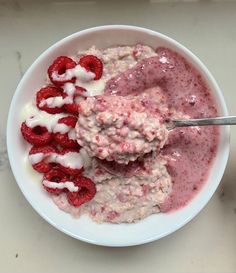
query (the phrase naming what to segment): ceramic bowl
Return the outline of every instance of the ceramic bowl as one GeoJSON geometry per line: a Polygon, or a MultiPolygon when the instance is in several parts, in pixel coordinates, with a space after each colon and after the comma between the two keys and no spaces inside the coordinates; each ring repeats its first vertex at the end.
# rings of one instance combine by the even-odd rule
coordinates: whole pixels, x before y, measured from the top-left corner
{"type": "Polygon", "coordinates": [[[25,104],[31,101],[35,94],[34,90],[38,90],[41,86],[45,84],[45,75],[48,67],[55,58],[61,55],[73,55],[78,50],[84,50],[95,44],[98,48],[104,48],[119,45],[134,45],[141,42],[153,47],[163,46],[174,50],[186,58],[201,74],[210,88],[217,103],[220,115],[224,116],[227,115],[227,110],[222,93],[213,77],[204,64],[190,51],[185,47],[176,41],[160,33],[151,30],[133,26],[124,26],[117,25],[113,26],[102,26],[80,31],[65,38],[56,43],[42,53],[29,68],[18,85],[11,103],[8,120],[7,131],[7,143],[8,151],[11,167],[18,185],[25,197],[35,210],[49,223],[61,231],[77,239],[94,244],[108,246],[127,246],[143,244],[149,242],[159,239],[175,231],[187,223],[200,212],[210,199],[215,191],[220,182],[226,166],[229,152],[229,127],[220,127],[220,137],[219,146],[216,157],[211,168],[208,179],[201,190],[187,206],[174,212],[165,214],[161,213],[150,216],[134,224],[110,224],[106,223],[100,224],[93,222],[90,218],[83,216],[79,219],[75,219],[68,214],[58,209],[57,207],[41,187],[39,179],[35,173],[28,167],[26,152],[26,142],[21,138],[20,127],[22,121],[20,114],[25,104]]]}

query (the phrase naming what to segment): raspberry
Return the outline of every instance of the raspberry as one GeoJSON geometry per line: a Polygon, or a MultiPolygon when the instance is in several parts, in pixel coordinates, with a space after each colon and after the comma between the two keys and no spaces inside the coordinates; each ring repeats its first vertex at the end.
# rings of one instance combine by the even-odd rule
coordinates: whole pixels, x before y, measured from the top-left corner
{"type": "Polygon", "coordinates": [[[62,97],[62,90],[56,87],[52,86],[49,86],[42,88],[38,91],[36,95],[36,99],[37,107],[41,110],[45,111],[51,114],[54,114],[63,112],[63,107],[50,107],[46,104],[40,106],[40,104],[42,101],[52,97],[62,97]]]}
{"type": "Polygon", "coordinates": [[[81,176],[74,179],[74,185],[79,187],[79,190],[76,192],[68,192],[67,195],[68,202],[72,205],[76,207],[78,207],[83,204],[91,200],[95,196],[96,192],[96,187],[93,181],[90,179],[86,177],[81,176]]]}
{"type": "MultiPolygon", "coordinates": [[[[45,180],[55,182],[66,182],[68,180],[68,176],[58,169],[53,169],[48,172],[44,174],[43,180],[45,180]]],[[[64,191],[66,190],[64,189],[52,188],[48,187],[43,184],[44,189],[50,193],[58,195],[64,191]]]]}
{"type": "Polygon", "coordinates": [[[70,76],[72,75],[66,75],[66,70],[74,68],[76,66],[76,62],[74,61],[70,58],[66,56],[60,56],[49,66],[48,71],[48,75],[52,83],[56,85],[57,86],[61,86],[68,82],[74,83],[76,79],[77,78],[70,76]]]}
{"type": "Polygon", "coordinates": [[[69,104],[65,104],[64,106],[65,110],[66,110],[70,113],[76,115],[78,115],[80,110],[79,105],[80,104],[76,103],[76,98],[79,97],[84,98],[82,97],[84,92],[86,92],[86,89],[82,88],[83,87],[76,86],[76,91],[73,98],[73,103],[69,104]]]}
{"type": "Polygon", "coordinates": [[[37,171],[41,173],[45,173],[48,172],[54,167],[55,163],[47,163],[46,160],[48,156],[52,153],[56,153],[57,152],[56,148],[55,148],[51,145],[46,145],[48,146],[39,147],[33,146],[30,151],[29,154],[29,156],[35,154],[42,153],[45,155],[43,159],[39,162],[31,165],[37,171]]]}
{"type": "Polygon", "coordinates": [[[68,135],[69,134],[64,134],[56,133],[54,136],[55,141],[60,145],[65,148],[74,148],[79,147],[79,146],[76,140],[70,139],[68,135]]]}
{"type": "Polygon", "coordinates": [[[31,144],[37,146],[42,146],[47,144],[51,141],[53,136],[45,127],[37,126],[33,128],[28,127],[26,124],[26,122],[23,122],[21,126],[21,132],[25,140],[29,142],[31,144]]]}
{"type": "Polygon", "coordinates": [[[61,123],[65,123],[64,124],[73,128],[75,128],[75,126],[77,122],[77,118],[73,116],[67,116],[69,117],[64,117],[58,120],[60,121],[57,122],[61,123]]]}
{"type": "MultiPolygon", "coordinates": [[[[78,147],[78,144],[76,140],[72,139],[70,139],[68,133],[63,134],[58,132],[54,134],[54,140],[63,147],[66,148],[74,148],[78,147]]],[[[77,118],[73,116],[67,116],[69,117],[64,117],[60,119],[59,119],[58,123],[62,123],[72,128],[76,128],[75,127],[77,120],[77,118]]]]}
{"type": "MultiPolygon", "coordinates": [[[[83,167],[80,169],[75,169],[61,165],[60,166],[61,170],[65,173],[69,175],[80,175],[83,171],[83,167]]],[[[69,148],[65,149],[64,149],[58,154],[64,155],[70,152],[80,153],[79,152],[79,148],[75,149],[77,148],[69,148]]]]}
{"type": "Polygon", "coordinates": [[[78,115],[80,110],[79,105],[80,104],[78,104],[74,102],[75,103],[69,104],[65,104],[64,107],[67,112],[75,115],[78,115]]]}
{"type": "Polygon", "coordinates": [[[94,81],[95,80],[97,80],[101,78],[103,71],[103,64],[101,60],[95,56],[93,55],[86,55],[82,57],[81,57],[79,61],[80,66],[84,67],[87,71],[90,71],[94,73],[95,75],[94,81]]]}

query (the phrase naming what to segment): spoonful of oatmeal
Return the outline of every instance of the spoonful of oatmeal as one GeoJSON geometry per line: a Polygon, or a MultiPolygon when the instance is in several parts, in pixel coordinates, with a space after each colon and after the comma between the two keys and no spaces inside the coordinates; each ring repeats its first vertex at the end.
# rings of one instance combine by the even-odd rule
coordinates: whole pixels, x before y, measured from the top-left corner
{"type": "Polygon", "coordinates": [[[211,118],[203,119],[182,119],[166,121],[160,113],[153,114],[142,102],[139,96],[125,96],[108,95],[102,96],[89,97],[80,103],[80,112],[76,128],[77,142],[86,149],[89,156],[108,161],[114,161],[119,164],[127,164],[131,161],[134,161],[153,151],[158,151],[163,148],[168,138],[169,131],[177,127],[215,125],[236,124],[236,117],[211,118]]]}
{"type": "Polygon", "coordinates": [[[77,140],[80,145],[83,146],[91,157],[96,157],[102,160],[114,161],[120,164],[127,164],[131,161],[135,161],[137,158],[155,150],[161,149],[164,145],[168,137],[168,130],[161,118],[158,114],[154,116],[146,110],[145,106],[143,106],[138,96],[136,97],[130,97],[114,96],[102,96],[90,97],[80,103],[80,113],[76,128],[77,140]]]}

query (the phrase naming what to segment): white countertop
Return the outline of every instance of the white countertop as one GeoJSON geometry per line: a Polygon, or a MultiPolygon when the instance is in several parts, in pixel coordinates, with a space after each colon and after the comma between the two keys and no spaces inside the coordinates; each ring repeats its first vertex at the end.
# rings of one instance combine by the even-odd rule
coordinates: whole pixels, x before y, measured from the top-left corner
{"type": "Polygon", "coordinates": [[[194,220],[178,231],[163,239],[143,246],[115,249],[95,246],[80,242],[61,233],[44,221],[31,207],[25,199],[17,186],[7,161],[5,134],[8,108],[15,89],[22,75],[35,58],[45,49],[56,41],[76,31],[93,26],[105,24],[133,24],[150,28],[169,35],[185,45],[200,57],[210,70],[218,81],[223,91],[230,113],[236,115],[236,89],[235,85],[236,69],[236,1],[189,1],[181,2],[152,0],[148,1],[102,1],[94,0],[68,1],[64,0],[46,1],[6,1],[0,0],[0,88],[1,92],[0,107],[0,216],[1,220],[0,229],[0,272],[9,273],[22,272],[26,273],[39,272],[84,272],[88,273],[101,272],[105,273],[130,272],[142,273],[147,272],[236,272],[236,169],[235,165],[236,151],[236,127],[232,127],[231,142],[231,154],[225,174],[219,188],[207,206],[194,220]]]}

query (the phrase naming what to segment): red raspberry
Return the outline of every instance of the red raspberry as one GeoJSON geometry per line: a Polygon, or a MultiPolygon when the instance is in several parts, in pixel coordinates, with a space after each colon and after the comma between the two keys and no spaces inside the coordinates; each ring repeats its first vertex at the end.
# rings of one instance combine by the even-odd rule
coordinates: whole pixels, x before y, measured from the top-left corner
{"type": "Polygon", "coordinates": [[[62,90],[57,87],[52,86],[49,86],[42,88],[38,91],[36,95],[36,99],[37,107],[41,110],[45,111],[51,114],[54,114],[63,112],[63,107],[50,107],[46,104],[42,106],[40,106],[41,101],[51,97],[58,97],[58,96],[62,97],[62,90]]]}
{"type": "Polygon", "coordinates": [[[78,119],[76,118],[78,117],[72,116],[66,116],[68,117],[64,117],[58,120],[59,123],[64,123],[64,124],[73,128],[75,128],[75,124],[76,125],[78,119]]]}
{"type": "MultiPolygon", "coordinates": [[[[63,147],[68,148],[75,148],[79,146],[76,140],[70,139],[68,135],[68,133],[62,134],[58,132],[54,134],[54,140],[63,147]]],[[[60,119],[59,119],[58,123],[62,123],[72,128],[76,128],[75,127],[77,120],[77,118],[73,116],[67,116],[69,117],[64,117],[60,119]]]]}
{"type": "Polygon", "coordinates": [[[101,60],[95,56],[93,55],[86,55],[82,57],[81,57],[79,61],[80,66],[84,67],[87,71],[90,71],[94,73],[95,75],[94,81],[95,80],[97,80],[101,78],[103,71],[103,64],[101,60]]]}
{"type": "Polygon", "coordinates": [[[81,176],[79,177],[78,177],[73,181],[75,185],[79,187],[79,190],[76,192],[68,192],[67,195],[68,202],[72,205],[76,207],[78,207],[83,204],[91,200],[95,196],[96,192],[96,187],[93,181],[90,179],[86,177],[81,176]]]}
{"type": "MultiPolygon", "coordinates": [[[[68,176],[58,169],[53,169],[48,172],[44,174],[43,180],[46,180],[54,182],[64,182],[68,181],[68,176]]],[[[43,187],[50,193],[58,195],[64,191],[66,190],[64,189],[52,188],[48,187],[43,184],[43,187]]]]}
{"type": "Polygon", "coordinates": [[[83,93],[86,92],[86,89],[82,88],[83,87],[76,86],[76,91],[73,98],[73,103],[69,104],[65,104],[64,106],[65,110],[66,110],[70,113],[76,115],[78,115],[80,110],[79,105],[80,104],[76,103],[76,98],[79,97],[83,98],[83,93]]]}
{"type": "Polygon", "coordinates": [[[56,85],[57,86],[61,86],[68,82],[74,83],[76,79],[74,78],[76,77],[71,78],[67,78],[66,75],[66,70],[74,68],[76,66],[76,62],[74,61],[70,58],[66,56],[60,56],[49,66],[48,71],[48,75],[52,83],[56,85]]]}
{"type": "Polygon", "coordinates": [[[67,112],[75,115],[78,115],[80,110],[79,105],[75,103],[71,103],[73,104],[65,104],[64,107],[67,112]]]}
{"type": "MultiPolygon", "coordinates": [[[[60,169],[65,173],[69,175],[80,175],[83,171],[83,167],[80,169],[75,169],[61,165],[60,164],[60,169]]],[[[62,155],[69,153],[70,152],[74,152],[79,153],[79,148],[77,149],[73,148],[75,149],[69,148],[71,149],[64,149],[58,153],[62,155]]]]}
{"type": "Polygon", "coordinates": [[[48,146],[38,147],[33,146],[30,151],[29,154],[30,155],[41,153],[42,153],[45,155],[42,161],[41,161],[37,163],[32,165],[33,168],[37,171],[41,173],[44,173],[48,172],[54,167],[55,163],[47,163],[46,160],[49,155],[57,152],[56,148],[50,145],[46,145],[48,146]]]}
{"type": "Polygon", "coordinates": [[[42,146],[47,144],[51,141],[53,136],[45,127],[37,126],[33,128],[28,127],[26,124],[26,122],[23,122],[21,126],[21,132],[25,140],[29,142],[31,144],[37,146],[42,146]]]}

